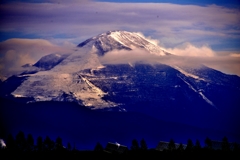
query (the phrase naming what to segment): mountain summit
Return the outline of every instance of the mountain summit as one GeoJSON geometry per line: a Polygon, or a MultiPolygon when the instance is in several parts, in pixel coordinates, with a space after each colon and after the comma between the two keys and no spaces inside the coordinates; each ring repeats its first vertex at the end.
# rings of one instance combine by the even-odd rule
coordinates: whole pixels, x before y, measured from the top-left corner
{"type": "Polygon", "coordinates": [[[139,33],[135,33],[124,31],[109,31],[105,33],[103,33],[95,37],[93,37],[79,44],[78,47],[95,47],[97,50],[98,55],[103,55],[107,52],[114,50],[123,50],[121,49],[128,50],[132,50],[136,48],[140,48],[144,49],[152,54],[161,55],[166,55],[170,54],[166,52],[161,48],[160,47],[144,37],[140,34],[139,33]]]}

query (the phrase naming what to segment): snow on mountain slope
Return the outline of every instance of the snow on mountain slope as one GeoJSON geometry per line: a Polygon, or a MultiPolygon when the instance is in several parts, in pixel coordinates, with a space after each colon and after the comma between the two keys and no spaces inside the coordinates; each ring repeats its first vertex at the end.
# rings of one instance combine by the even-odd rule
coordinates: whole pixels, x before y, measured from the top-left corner
{"type": "Polygon", "coordinates": [[[170,54],[168,53],[158,46],[154,44],[147,39],[136,33],[133,33],[125,31],[109,31],[107,32],[99,35],[95,37],[89,39],[79,44],[78,47],[90,47],[95,46],[98,50],[98,54],[103,56],[106,52],[111,51],[115,49],[119,50],[123,49],[128,50],[132,50],[135,48],[141,48],[145,50],[146,50],[152,54],[161,55],[166,55],[170,54]]]}
{"type": "MultiPolygon", "coordinates": [[[[184,83],[186,83],[189,87],[191,89],[195,92],[199,94],[204,100],[212,106],[216,108],[217,110],[218,108],[212,103],[214,102],[212,102],[203,94],[201,90],[199,90],[195,89],[192,85],[180,77],[178,77],[184,81],[184,83]]],[[[195,77],[197,76],[195,76],[190,74],[192,78],[193,76],[193,78],[200,79],[195,77]]],[[[190,75],[185,72],[184,73],[184,74],[188,76],[190,75]]],[[[181,71],[183,71],[182,69],[181,71]]]]}
{"type": "Polygon", "coordinates": [[[51,70],[51,72],[58,72],[73,73],[86,69],[92,68],[96,68],[103,65],[99,62],[98,55],[96,54],[97,50],[94,46],[90,48],[79,48],[75,51],[72,53],[60,63],[51,70]]]}
{"type": "Polygon", "coordinates": [[[2,82],[6,80],[7,78],[3,76],[0,76],[0,82],[2,82]]]}
{"type": "MultiPolygon", "coordinates": [[[[71,101],[75,101],[91,108],[100,108],[111,107],[115,106],[115,103],[103,101],[102,97],[106,94],[81,75],[80,71],[86,69],[97,69],[103,67],[98,60],[98,56],[95,52],[97,51],[94,47],[89,50],[81,48],[75,51],[69,55],[57,65],[51,69],[46,71],[42,71],[34,74],[21,76],[30,76],[11,94],[17,97],[33,97],[37,101],[71,101]]],[[[54,56],[48,56],[51,57],[56,57],[54,56]]]]}
{"type": "MultiPolygon", "coordinates": [[[[204,100],[212,106],[216,108],[217,109],[218,109],[213,103],[213,102],[206,97],[202,92],[203,91],[195,89],[192,85],[185,80],[180,77],[178,78],[182,79],[189,87],[190,88],[195,92],[199,94],[204,100]]],[[[200,81],[207,81],[203,78],[200,78],[200,77],[191,73],[189,73],[184,70],[178,66],[174,65],[172,65],[170,66],[177,70],[183,74],[187,77],[190,77],[200,81]]]]}
{"type": "Polygon", "coordinates": [[[106,93],[94,85],[79,73],[67,74],[69,73],[53,73],[55,72],[48,73],[45,70],[44,72],[40,72],[36,74],[32,75],[17,88],[12,94],[16,97],[33,97],[37,101],[74,101],[94,109],[96,108],[101,109],[99,108],[111,107],[115,106],[115,103],[107,102],[101,99],[106,93]]]}
{"type": "Polygon", "coordinates": [[[205,81],[205,79],[199,77],[199,76],[189,73],[182,69],[178,66],[174,65],[172,65],[170,66],[174,68],[183,74],[188,77],[191,77],[195,79],[205,81]]]}

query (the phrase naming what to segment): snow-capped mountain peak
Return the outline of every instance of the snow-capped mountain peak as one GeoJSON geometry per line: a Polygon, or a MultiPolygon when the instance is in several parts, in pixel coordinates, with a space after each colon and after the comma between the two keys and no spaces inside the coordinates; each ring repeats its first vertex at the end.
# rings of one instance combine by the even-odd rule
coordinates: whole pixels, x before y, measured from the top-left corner
{"type": "Polygon", "coordinates": [[[98,51],[98,55],[103,55],[107,52],[114,50],[123,50],[121,49],[128,50],[132,50],[136,48],[147,50],[149,53],[164,56],[162,55],[166,55],[170,54],[168,53],[157,45],[153,44],[151,41],[137,33],[122,31],[116,30],[118,31],[109,31],[105,33],[99,34],[98,36],[94,37],[91,38],[79,44],[78,47],[92,47],[94,46],[98,51]]]}
{"type": "MultiPolygon", "coordinates": [[[[111,63],[104,63],[101,59],[104,54],[111,51],[142,49],[146,51],[146,54],[153,54],[163,56],[168,54],[164,50],[140,34],[124,31],[109,31],[91,38],[79,44],[77,49],[66,54],[52,53],[41,58],[38,62],[31,66],[27,67],[28,70],[15,77],[11,77],[19,83],[12,82],[11,78],[3,82],[2,86],[6,85],[10,86],[14,84],[14,86],[4,92],[4,87],[0,88],[2,92],[0,92],[1,95],[11,95],[15,97],[29,97],[35,101],[73,101],[85,106],[93,109],[112,108],[118,106],[130,106],[140,104],[143,102],[150,101],[156,104],[160,104],[164,107],[169,105],[176,106],[181,102],[185,106],[195,106],[195,102],[216,108],[221,109],[221,105],[226,103],[218,103],[218,100],[223,98],[215,98],[215,88],[221,93],[219,88],[223,86],[230,90],[232,89],[236,94],[240,93],[239,88],[239,77],[232,77],[205,67],[189,68],[171,64],[157,64],[151,65],[146,62],[137,62],[133,64],[127,61],[121,64],[111,63]]],[[[218,97],[223,96],[219,93],[218,97]]],[[[176,56],[170,56],[172,59],[176,56]]]]}

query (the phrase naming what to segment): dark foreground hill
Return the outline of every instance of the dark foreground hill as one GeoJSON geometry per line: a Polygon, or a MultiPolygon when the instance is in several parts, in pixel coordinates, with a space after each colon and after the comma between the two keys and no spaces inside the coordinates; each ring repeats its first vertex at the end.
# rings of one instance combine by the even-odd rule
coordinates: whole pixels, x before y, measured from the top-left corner
{"type": "Polygon", "coordinates": [[[32,134],[36,140],[37,136],[48,136],[52,139],[56,139],[58,137],[62,137],[64,146],[69,142],[77,147],[77,149],[84,150],[92,150],[98,141],[102,144],[109,142],[116,142],[130,147],[132,139],[140,139],[144,138],[148,144],[149,148],[155,148],[160,140],[165,141],[172,139],[179,143],[185,143],[189,138],[194,141],[198,139],[203,142],[206,137],[218,140],[222,140],[222,137],[227,136],[230,141],[240,142],[239,136],[231,133],[208,129],[203,129],[179,123],[160,120],[141,113],[129,112],[109,112],[93,111],[82,106],[80,106],[74,103],[60,102],[41,102],[25,104],[4,99],[1,99],[1,106],[0,110],[1,122],[1,137],[5,140],[9,133],[15,136],[19,131],[23,131],[26,134],[32,134]]]}

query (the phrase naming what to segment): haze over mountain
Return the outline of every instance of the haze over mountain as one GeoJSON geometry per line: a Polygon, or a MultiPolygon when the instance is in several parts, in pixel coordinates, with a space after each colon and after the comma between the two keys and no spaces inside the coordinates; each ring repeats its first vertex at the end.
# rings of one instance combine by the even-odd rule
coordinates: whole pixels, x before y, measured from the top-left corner
{"type": "MultiPolygon", "coordinates": [[[[1,97],[14,100],[22,99],[26,102],[34,104],[39,101],[48,102],[52,101],[61,102],[73,102],[90,109],[99,111],[137,113],[150,117],[157,121],[166,121],[207,129],[211,129],[219,131],[219,135],[228,134],[233,140],[240,141],[239,131],[240,121],[239,117],[240,109],[240,77],[233,75],[228,75],[196,62],[185,64],[181,57],[168,52],[150,40],[137,33],[122,31],[109,31],[88,39],[77,46],[72,53],[54,53],[43,57],[33,65],[26,65],[23,73],[11,77],[1,83],[1,97]]],[[[120,129],[124,129],[123,125],[120,129]]]]}

